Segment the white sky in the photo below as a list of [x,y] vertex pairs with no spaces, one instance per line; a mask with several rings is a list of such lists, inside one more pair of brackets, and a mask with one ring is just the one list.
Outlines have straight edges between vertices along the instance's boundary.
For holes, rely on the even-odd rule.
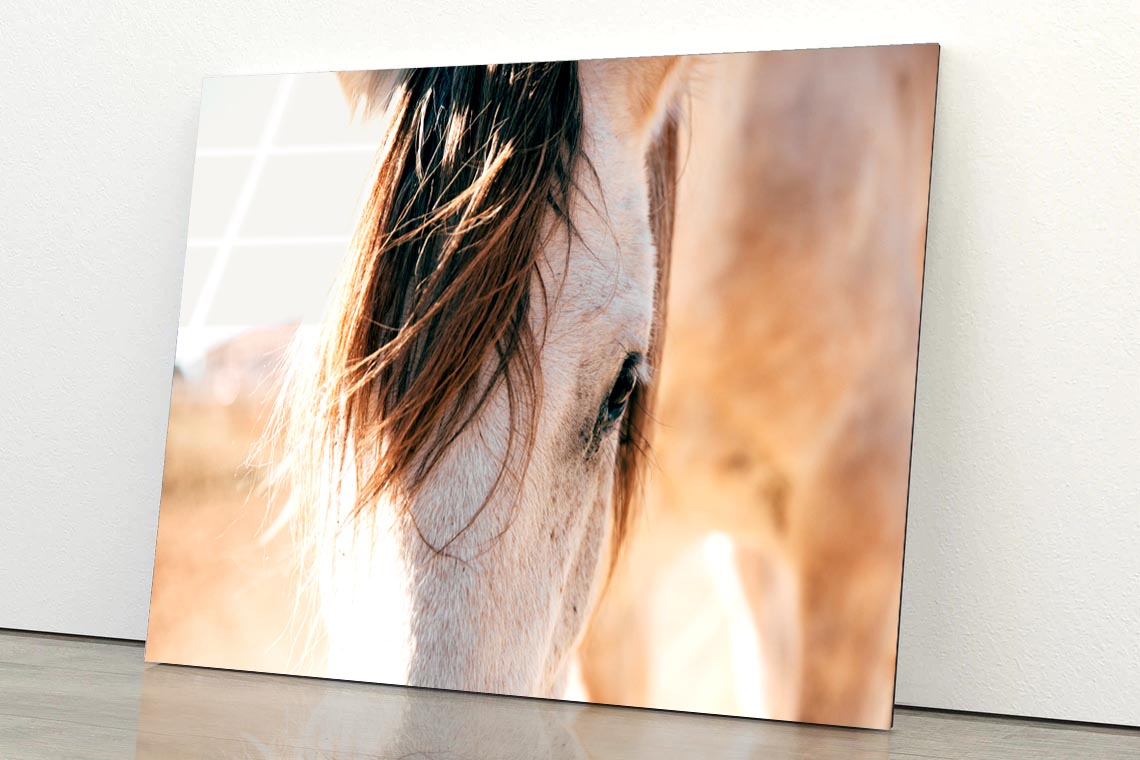
[[357,205],[379,141],[376,124],[353,124],[333,73],[213,78],[204,83],[192,193],[176,362],[182,367],[192,363],[212,346],[250,328],[298,322],[312,324],[319,319],[327,294],[350,237]]

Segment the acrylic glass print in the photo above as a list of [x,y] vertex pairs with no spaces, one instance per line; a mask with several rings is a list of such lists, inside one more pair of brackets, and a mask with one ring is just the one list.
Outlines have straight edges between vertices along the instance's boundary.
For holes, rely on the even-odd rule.
[[148,661],[877,728],[891,724],[938,53],[935,44],[891,47],[210,79],[203,89],[147,646]]

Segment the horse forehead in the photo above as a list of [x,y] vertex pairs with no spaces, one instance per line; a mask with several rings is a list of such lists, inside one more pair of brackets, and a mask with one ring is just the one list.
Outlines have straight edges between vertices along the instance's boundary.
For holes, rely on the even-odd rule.
[[542,258],[543,287],[551,298],[549,320],[569,329],[590,327],[587,334],[617,333],[622,340],[633,341],[646,332],[651,323],[655,278],[656,255],[645,209],[617,209],[610,203],[605,219],[592,209],[583,209],[573,217],[574,232],[568,240],[564,230],[551,239]]
[[564,235],[548,251],[548,257],[558,257],[560,248],[567,265],[565,275],[567,290],[576,294],[577,302],[589,310],[605,309],[609,304],[618,309],[631,300],[644,309],[644,296],[651,297],[655,281],[656,254],[649,223],[648,186],[644,165],[612,143],[590,145],[578,173],[577,195],[571,207],[571,221],[573,232],[568,245]]
[[637,141],[624,134],[607,98],[599,96],[598,88],[585,88],[583,102],[583,148],[575,169],[574,194],[570,207],[570,226],[550,214],[554,234],[544,237],[547,241],[540,265],[544,287],[555,297],[548,319],[562,328],[577,332],[576,338],[609,339],[632,345],[646,341],[651,324],[656,271],[656,255],[649,223],[648,179],[644,153]]

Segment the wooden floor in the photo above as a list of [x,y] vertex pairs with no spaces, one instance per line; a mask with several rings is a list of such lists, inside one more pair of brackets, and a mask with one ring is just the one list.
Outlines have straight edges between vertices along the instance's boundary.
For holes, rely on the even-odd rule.
[[865,731],[413,689],[144,664],[142,645],[0,631],[0,757],[9,760],[131,758],[388,758],[450,760],[465,758],[556,758],[753,758],[760,760],[854,758],[990,758],[1008,760],[1023,758],[1140,758],[1140,731],[1135,730],[898,709],[893,732]]

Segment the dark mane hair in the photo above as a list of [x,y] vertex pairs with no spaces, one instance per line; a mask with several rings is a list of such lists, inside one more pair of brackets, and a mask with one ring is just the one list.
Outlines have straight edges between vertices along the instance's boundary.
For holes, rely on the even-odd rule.
[[[581,156],[582,106],[576,62],[414,69],[398,73],[387,113],[388,127],[367,199],[322,332],[311,372],[296,381],[278,411],[286,449],[286,470],[293,499],[309,508],[326,508],[342,499],[351,499],[350,517],[366,515],[385,494],[412,495],[438,464],[447,449],[478,416],[495,388],[505,387],[510,408],[508,451],[530,451],[541,388],[537,355],[540,338],[530,329],[531,302],[547,300],[538,269],[548,212],[573,235],[570,213],[575,168]],[[624,535],[645,451],[651,388],[637,389],[623,427],[615,484],[615,543]],[[659,230],[670,216],[672,179],[651,170],[651,196],[663,275],[667,275],[667,234]],[[502,482],[509,455],[495,485]]]

